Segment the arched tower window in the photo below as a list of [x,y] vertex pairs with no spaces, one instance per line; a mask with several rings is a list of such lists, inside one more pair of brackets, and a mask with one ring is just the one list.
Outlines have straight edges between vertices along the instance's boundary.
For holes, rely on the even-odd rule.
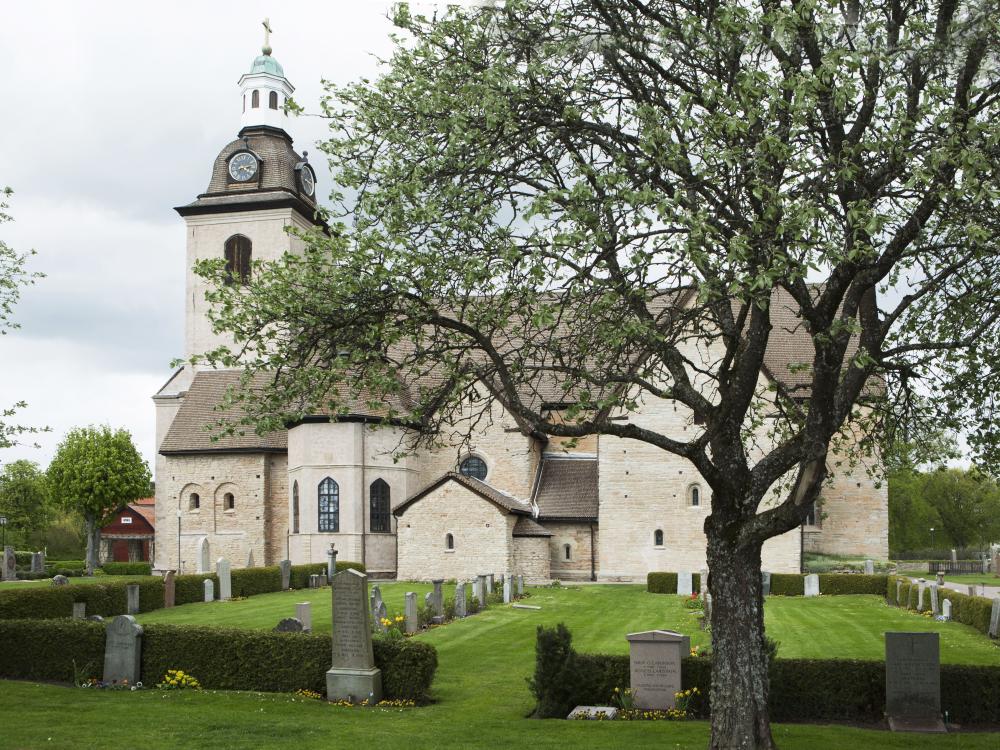
[[654,532],[654,546],[661,547],[664,545],[664,532],[660,529],[656,529]]
[[300,525],[299,520],[300,516],[299,511],[299,486],[297,480],[293,482],[292,493],[292,533],[296,534],[300,533]]
[[251,108],[259,108],[259,90],[253,90],[251,98]]
[[454,550],[455,547],[454,542],[454,537],[452,533],[448,533],[445,540],[446,544],[446,550]]
[[237,283],[246,284],[249,280],[250,276],[252,253],[252,244],[249,238],[239,234],[229,237],[224,243],[224,254],[226,265],[227,283]]
[[462,461],[459,468],[461,474],[484,481],[487,475],[487,467],[485,462],[477,456],[469,456]]
[[196,493],[191,493],[189,497],[189,509],[193,511],[194,510],[200,510],[200,496]]
[[689,489],[688,493],[689,503],[692,507],[701,505],[701,498],[700,487],[697,485],[692,485]]
[[235,498],[233,493],[224,493],[224,510],[235,510]]
[[274,110],[278,109],[278,95],[276,91],[271,91],[269,94],[269,108]]
[[375,533],[390,532],[390,489],[388,484],[380,478],[374,481],[370,487],[370,531]]
[[327,477],[320,482],[318,489],[318,506],[319,532],[339,532],[339,485],[331,478]]

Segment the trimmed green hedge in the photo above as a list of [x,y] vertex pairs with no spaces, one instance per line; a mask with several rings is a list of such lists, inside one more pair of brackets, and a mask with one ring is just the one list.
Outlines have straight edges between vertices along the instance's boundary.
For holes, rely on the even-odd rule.
[[175,604],[178,605],[204,601],[204,580],[211,578],[214,582],[215,598],[218,598],[219,590],[218,577],[214,574],[187,574],[175,576]]
[[149,576],[152,572],[152,565],[147,562],[109,562],[103,564],[100,569],[107,575],[142,575]]
[[[156,685],[168,669],[181,669],[197,678],[204,688],[290,692],[303,688],[325,693],[327,671],[330,667],[330,636],[204,627],[152,624],[144,626],[141,677],[146,686]],[[87,677],[100,677],[103,671],[104,626],[97,623],[69,620],[52,621],[12,620],[0,622],[0,676],[8,678],[72,681],[75,667]],[[413,639],[373,639],[375,664],[382,672],[384,697],[428,702],[438,656],[433,646]]]
[[[309,576],[313,574],[321,574],[327,571],[327,563],[313,563],[311,564],[295,565],[291,566],[290,586],[294,589],[301,589],[308,588],[309,584]],[[336,571],[339,572],[348,569],[352,569],[365,573],[366,569],[363,563],[348,561],[338,561],[336,564]]]
[[[939,603],[946,599],[950,600],[952,604],[951,616],[953,620],[970,626],[988,635],[992,604],[992,600],[986,597],[972,596],[948,589],[938,588]],[[919,586],[903,576],[888,576],[884,593],[888,604],[909,609],[918,609],[918,598]],[[902,581],[900,592],[900,604],[896,603],[896,581]],[[925,594],[925,609],[929,606],[930,594]]]
[[[820,594],[827,595],[869,594],[881,595],[886,591],[887,575],[832,574],[819,574]],[[771,573],[770,595],[793,596],[804,596],[804,574],[793,574]],[[677,594],[677,574],[672,572],[650,572],[647,576],[647,592],[662,594]],[[699,590],[700,574],[696,573],[692,575],[694,592]]]
[[126,582],[116,582],[104,584],[51,586],[0,590],[0,619],[20,619],[25,618],[48,619],[71,617],[73,602],[85,602],[87,615],[113,616],[127,612],[127,585],[136,584],[140,586],[140,611],[149,611],[163,607],[163,578],[151,577]]
[[[836,721],[882,721],[885,709],[885,662],[850,660],[802,660],[776,659],[770,669],[770,712],[772,720],[789,722]],[[578,654],[572,649],[569,631],[561,624],[552,629],[539,626],[536,648],[536,669],[530,685],[537,701],[535,715],[542,718],[565,717],[576,705],[609,705],[615,687],[629,686],[629,657],[625,655],[600,655]],[[969,724],[993,724],[1000,721],[1000,667],[954,665],[942,664],[941,669],[942,709],[948,712],[950,720]],[[691,656],[682,661],[682,689],[698,686],[702,697],[696,708],[696,716],[707,717],[710,713],[711,659]]]

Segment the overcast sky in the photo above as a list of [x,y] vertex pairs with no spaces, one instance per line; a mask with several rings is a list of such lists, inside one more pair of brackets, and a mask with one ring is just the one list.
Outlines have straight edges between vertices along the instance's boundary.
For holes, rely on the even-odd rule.
[[[37,438],[40,448],[25,446],[0,451],[0,463],[26,457],[46,466],[60,438],[73,426],[104,423],[129,429],[151,466],[154,453],[154,409],[150,398],[170,375],[170,361],[183,353],[184,222],[172,208],[190,202],[207,187],[214,157],[240,129],[241,100],[237,82],[261,49],[263,17],[271,18],[273,54],[296,89],[296,101],[316,112],[324,78],[340,84],[377,73],[376,57],[391,52],[389,2],[366,0],[285,3],[180,1],[166,4],[34,0],[30,3],[4,3],[0,24],[3,136],[0,140],[0,183],[16,190],[9,208],[16,222],[0,226],[0,238],[17,250],[37,249],[32,268],[48,275],[24,293],[15,316],[23,328],[0,339],[0,409],[22,398],[30,403],[17,422],[53,428]],[[297,149],[311,150],[326,128],[320,117],[293,118],[289,128]],[[330,188],[329,175],[317,157],[320,196]]]

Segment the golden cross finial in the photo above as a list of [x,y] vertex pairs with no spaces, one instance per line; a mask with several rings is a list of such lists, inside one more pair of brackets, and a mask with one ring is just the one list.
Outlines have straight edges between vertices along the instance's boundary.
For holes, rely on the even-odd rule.
[[269,18],[265,18],[262,24],[264,28],[264,44],[262,50],[264,55],[270,55],[272,51],[269,41],[269,36],[272,30],[269,23]]

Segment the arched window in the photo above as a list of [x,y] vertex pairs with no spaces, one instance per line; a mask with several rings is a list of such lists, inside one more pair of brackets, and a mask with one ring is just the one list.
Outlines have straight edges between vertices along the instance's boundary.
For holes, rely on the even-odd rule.
[[246,98],[245,93],[242,98],[243,102],[243,112],[245,112],[246,108]]
[[820,526],[821,514],[818,508],[818,503],[814,501],[808,508],[804,523],[808,526]]
[[564,560],[571,560],[571,544],[565,544],[563,550],[564,548]]
[[374,533],[390,532],[390,487],[384,480],[378,478],[370,485],[370,531]]
[[189,510],[198,510],[200,507],[200,496],[196,493],[191,493],[189,497]]
[[251,108],[259,108],[259,91],[255,89],[252,93],[251,102]]
[[332,479],[328,477],[320,482],[318,490],[318,506],[319,532],[339,532],[339,485]]
[[446,547],[447,550],[454,550],[454,539],[453,534],[449,533],[445,537]]
[[299,488],[297,480],[293,482],[292,495],[292,533],[296,534],[300,533],[299,512]]
[[656,529],[654,532],[654,546],[661,547],[664,545],[664,532],[660,529]]
[[252,246],[250,239],[242,235],[238,234],[230,237],[224,243],[224,253],[226,265],[227,283],[239,283],[244,284],[249,281],[251,268]]
[[481,481],[485,480],[487,473],[487,467],[485,462],[480,458],[476,456],[469,456],[462,461],[459,468],[461,474],[475,478]]
[[692,485],[689,489],[689,502],[691,506],[699,506],[701,498],[700,491],[700,487],[697,485]]
[[235,498],[233,493],[224,493],[224,510],[235,510]]
[[269,109],[278,109],[278,93],[272,90],[269,94]]

